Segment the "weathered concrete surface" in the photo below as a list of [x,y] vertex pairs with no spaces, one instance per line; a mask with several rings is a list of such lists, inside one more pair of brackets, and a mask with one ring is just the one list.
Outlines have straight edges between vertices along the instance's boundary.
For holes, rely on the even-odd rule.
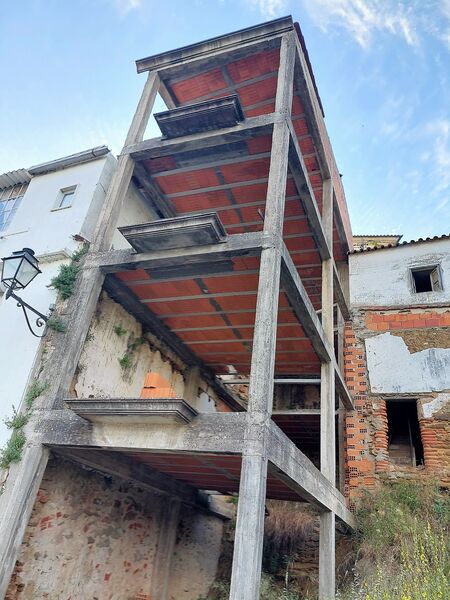
[[365,339],[370,390],[375,393],[413,393],[450,390],[450,349],[432,348],[411,354],[402,338],[386,333]]
[[[149,600],[154,573],[153,568],[157,563],[158,547],[164,523],[166,497],[139,488],[114,477],[106,477],[95,472],[88,471],[62,459],[53,459],[48,464],[27,529],[17,565],[6,596],[7,600],[19,600],[43,598],[98,598],[104,600],[122,600],[126,598]],[[170,552],[166,557],[174,569],[168,569],[170,594],[168,598],[194,600],[208,590],[215,576],[220,549],[223,521],[182,506],[180,524],[172,524],[178,532],[174,555]]]
[[178,534],[171,565],[171,573],[168,596],[170,600],[196,600],[201,597],[205,597],[216,575],[221,548],[221,542],[223,530],[223,522],[185,508],[178,527]]
[[[143,335],[142,325],[120,305],[103,293],[97,306],[81,356],[70,394],[78,398],[139,398],[147,372],[156,372],[166,380],[178,398],[184,398],[187,378],[187,369],[183,362],[161,342],[150,334]],[[199,376],[197,381],[192,382],[189,403],[198,410],[204,412],[213,412],[226,410],[226,406]],[[118,361],[126,355],[130,356],[130,366],[124,370]],[[119,328],[120,336],[116,333],[115,328]]]

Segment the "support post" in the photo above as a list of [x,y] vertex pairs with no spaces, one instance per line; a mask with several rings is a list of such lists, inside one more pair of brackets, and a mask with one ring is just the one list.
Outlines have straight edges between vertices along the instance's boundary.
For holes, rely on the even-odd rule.
[[[26,430],[28,443],[20,463],[11,465],[3,494],[0,497],[0,597],[4,597],[19,552],[25,530],[48,459],[48,450],[41,445],[34,435],[33,427],[39,416],[31,418]],[[40,381],[48,383],[48,387],[35,403],[37,408],[54,408],[58,397],[66,397],[69,386],[74,374],[103,283],[104,277],[99,268],[81,270],[75,294],[70,298],[66,311],[69,328],[65,335],[55,337],[53,350],[39,375]],[[121,156],[109,187],[98,219],[93,241],[92,248],[97,251],[109,249],[125,193],[129,186],[133,171],[133,160],[128,156]],[[126,139],[125,145],[137,143],[142,140],[159,86],[159,75],[150,72]]]
[[[335,454],[335,370],[333,361],[321,363],[321,421],[320,444],[320,456],[321,472],[335,486],[336,459]],[[322,325],[325,338],[331,348],[333,348],[334,324],[333,293],[333,267],[332,244],[333,218],[333,190],[331,178],[323,182],[323,200],[322,217],[325,235],[331,252],[331,257],[322,262]],[[335,596],[335,515],[331,510],[320,515],[319,570],[319,600],[332,600]]]
[[264,224],[264,232],[272,236],[273,242],[262,250],[261,255],[250,377],[247,422],[242,461],[230,594],[230,600],[258,600],[260,587],[267,471],[267,424],[271,417],[273,397],[278,301],[280,282],[282,246],[282,236],[290,134],[286,120],[290,119],[293,89],[293,77],[295,57],[294,31],[282,36],[276,100],[276,110],[284,119],[274,124]]
[[[339,394],[338,415],[338,462],[339,484],[339,489],[342,494],[344,494],[345,486],[345,456],[344,452],[345,436],[345,417],[346,411]],[[340,309],[338,307],[337,314],[338,354],[338,366],[342,373],[344,372],[344,329],[345,325],[344,318]]]
[[168,501],[163,503],[161,509],[160,526],[155,556],[153,563],[150,596],[156,600],[168,600],[168,593],[173,554],[176,541],[180,510],[181,503],[179,499],[171,497]]

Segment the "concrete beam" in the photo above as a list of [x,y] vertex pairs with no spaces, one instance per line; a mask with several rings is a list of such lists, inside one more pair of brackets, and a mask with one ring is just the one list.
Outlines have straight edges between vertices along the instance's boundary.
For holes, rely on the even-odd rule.
[[260,232],[229,235],[224,242],[203,246],[196,246],[180,249],[173,249],[148,253],[136,253],[133,249],[119,250],[112,250],[107,252],[95,253],[90,254],[86,257],[85,268],[89,269],[100,268],[104,274],[128,270],[145,269],[160,269],[174,266],[224,260],[228,259],[234,256],[254,256],[259,254],[262,248],[273,244],[271,236]]
[[306,215],[314,237],[315,242],[322,260],[328,260],[331,256],[331,251],[324,232],[321,217],[310,182],[308,173],[292,122],[289,122],[290,138],[289,165],[292,175]]
[[324,476],[284,433],[275,423],[270,422],[267,441],[269,465],[269,469],[292,489],[296,491],[300,496],[314,505],[321,511],[333,511],[337,517],[353,529],[355,525],[354,517],[346,505],[346,500],[338,490]]
[[221,145],[240,141],[255,137],[271,131],[274,124],[283,121],[283,116],[276,113],[272,113],[249,118],[235,126],[208,132],[203,132],[172,139],[154,138],[123,147],[123,156],[130,156],[138,161],[180,153],[205,148],[213,148]]
[[136,61],[136,65],[138,73],[153,70],[166,70],[177,65],[181,65],[185,67],[187,62],[202,60],[207,57],[217,57],[217,54],[224,52],[229,53],[245,44],[256,43],[267,40],[271,36],[277,35],[279,36],[293,29],[293,24],[291,16],[270,21],[256,26],[250,27],[177,49],[141,59]]
[[[39,411],[39,420],[34,433],[43,444],[59,451],[77,452],[85,449],[112,450],[119,452],[146,452],[235,454],[240,454],[244,451],[247,426],[247,415],[243,413],[200,413],[190,425],[167,425],[163,427],[135,426],[131,429],[125,425],[105,424],[91,424],[69,410]],[[284,481],[303,498],[311,502],[321,510],[333,510],[341,520],[353,527],[354,521],[351,513],[346,507],[345,499],[273,421],[268,421],[260,432],[267,437],[266,446],[268,459],[276,467],[276,476]]]
[[134,452],[150,452],[154,451],[240,454],[242,450],[246,419],[246,413],[200,413],[189,426],[178,424],[167,424],[162,427],[134,424],[132,428],[125,424],[103,423],[90,423],[67,409],[46,411],[37,411],[39,419],[35,427],[36,435],[43,445],[54,447],[93,447],[112,450]]
[[293,262],[287,247],[283,243],[282,252],[282,263],[281,278],[283,288],[296,315],[306,334],[310,340],[315,351],[323,363],[333,360],[333,350],[325,339],[323,329],[319,319],[299,276],[298,272]]

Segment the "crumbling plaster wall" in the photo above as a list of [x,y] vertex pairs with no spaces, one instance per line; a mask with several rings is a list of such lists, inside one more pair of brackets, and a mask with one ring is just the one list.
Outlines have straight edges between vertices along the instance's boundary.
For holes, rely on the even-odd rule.
[[[429,305],[430,303],[445,304],[450,304],[450,240],[445,239],[423,243],[419,243],[367,252],[352,254],[349,261],[350,289],[350,301],[353,306],[367,307],[376,306],[398,306]],[[410,268],[432,266],[440,265],[443,287],[443,291],[419,293],[414,293],[410,272]]]
[[[419,308],[352,310],[352,324],[347,323],[345,335],[344,370],[348,387],[354,395],[357,412],[348,416],[346,426],[346,491],[351,496],[356,496],[361,488],[373,486],[380,475],[393,477],[417,475],[418,469],[438,478],[446,486],[450,481],[450,348],[450,308],[441,307]],[[400,467],[390,461],[388,447],[388,426],[386,400],[399,398],[412,399],[417,402],[418,416],[424,452],[425,467]]]
[[[143,335],[141,324],[120,305],[112,300],[106,293],[102,293],[82,352],[72,388],[72,394],[79,398],[139,398],[144,382],[145,376],[149,371],[157,372],[169,382],[177,397],[184,398],[186,365],[157,339],[149,333]],[[188,400],[197,410],[205,412],[226,410],[226,406],[215,394],[203,380],[199,378],[197,396]],[[127,356],[125,367],[118,362]]]
[[[5,600],[49,599],[156,600],[150,594],[158,537],[163,519],[166,497],[145,490],[114,477],[108,477],[55,457],[47,467],[27,529],[15,570]],[[182,505],[177,531],[177,542],[174,553],[170,559],[173,566],[169,571],[170,600],[196,600],[201,595],[206,594],[215,577],[219,558],[223,521]]]

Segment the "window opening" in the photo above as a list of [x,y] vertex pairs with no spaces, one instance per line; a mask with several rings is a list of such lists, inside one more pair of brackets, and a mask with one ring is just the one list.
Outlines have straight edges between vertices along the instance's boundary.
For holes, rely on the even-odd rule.
[[416,401],[394,401],[388,400],[386,404],[388,424],[389,457],[395,464],[402,465],[411,465],[416,466],[424,463],[424,456],[417,411]]
[[19,207],[28,184],[21,184],[4,190],[0,190],[0,231],[6,231],[8,228],[16,212]]
[[427,268],[413,269],[411,272],[413,280],[414,292],[419,293],[434,291],[442,291],[442,285],[439,267],[435,265]]
[[55,209],[66,208],[72,206],[75,194],[76,186],[71,186],[73,187],[61,189],[58,197],[58,201]]

